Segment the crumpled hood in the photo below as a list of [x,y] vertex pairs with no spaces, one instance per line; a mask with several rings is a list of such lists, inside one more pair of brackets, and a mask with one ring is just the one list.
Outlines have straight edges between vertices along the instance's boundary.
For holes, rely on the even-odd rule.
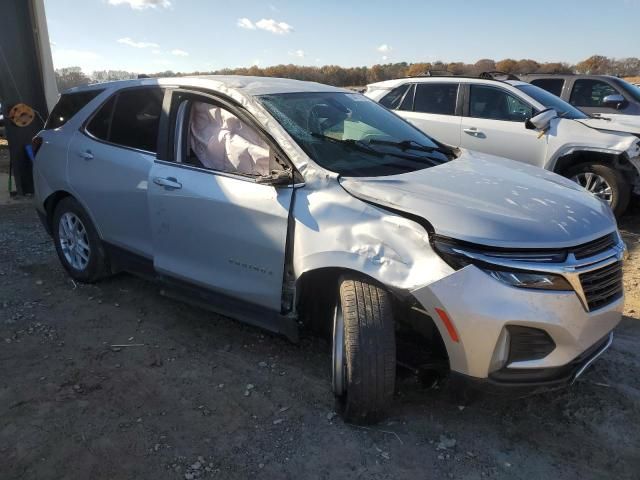
[[400,175],[381,177],[343,177],[339,181],[349,193],[364,200],[422,217],[432,225],[436,234],[456,239],[490,246],[520,248],[561,248],[584,243],[616,230],[616,223],[609,207],[570,180],[542,169],[498,157],[462,150],[461,156],[457,159],[438,166]]
[[628,133],[636,135],[640,135],[640,116],[622,115],[615,115],[609,116],[603,115],[601,119],[596,117],[576,121],[589,127],[604,131],[611,131]]

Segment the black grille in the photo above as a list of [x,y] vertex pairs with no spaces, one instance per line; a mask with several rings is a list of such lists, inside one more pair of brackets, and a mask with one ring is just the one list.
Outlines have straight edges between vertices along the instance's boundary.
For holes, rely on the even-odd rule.
[[617,262],[597,270],[581,274],[580,278],[582,286],[588,305],[590,312],[610,303],[622,295],[623,287],[623,283],[622,262]]
[[555,349],[556,345],[549,335],[544,330],[528,327],[509,325],[507,329],[509,333],[510,343],[509,354],[507,364],[514,362],[540,359],[545,357]]
[[570,249],[574,254],[577,260],[590,257],[613,247],[617,244],[616,234],[613,233]]

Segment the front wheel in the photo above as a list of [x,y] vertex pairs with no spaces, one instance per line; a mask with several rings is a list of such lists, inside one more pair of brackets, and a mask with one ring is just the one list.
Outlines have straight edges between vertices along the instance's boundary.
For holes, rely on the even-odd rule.
[[339,289],[334,314],[332,367],[333,365],[333,388],[336,399],[337,408],[347,422],[362,424],[377,422],[384,417],[391,403],[395,387],[396,361],[396,351],[394,325],[391,298],[385,290],[363,278],[353,277],[342,277],[339,282]]
[[621,217],[625,211],[629,203],[631,194],[631,187],[620,172],[608,164],[592,162],[594,163],[585,163],[572,167],[566,172],[566,176],[577,183],[596,196],[610,205],[611,208],[617,218]]

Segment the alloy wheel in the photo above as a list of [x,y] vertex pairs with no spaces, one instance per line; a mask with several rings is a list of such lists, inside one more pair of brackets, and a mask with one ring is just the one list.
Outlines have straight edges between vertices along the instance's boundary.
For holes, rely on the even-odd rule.
[[90,260],[91,251],[87,231],[84,225],[78,216],[74,213],[70,212],[66,212],[60,218],[58,228],[59,244],[66,261],[76,270],[84,270],[87,266]]
[[610,204],[613,199],[612,186],[601,176],[592,172],[583,172],[573,176],[571,179],[596,196]]
[[333,334],[332,374],[333,391],[336,396],[343,396],[346,390],[345,386],[346,378],[345,348],[344,341],[344,320],[342,310],[339,299],[334,311]]

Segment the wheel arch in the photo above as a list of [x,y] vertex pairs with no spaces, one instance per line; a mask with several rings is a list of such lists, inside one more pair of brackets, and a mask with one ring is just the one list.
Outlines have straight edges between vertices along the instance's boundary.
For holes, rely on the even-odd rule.
[[602,163],[616,168],[624,172],[630,172],[637,176],[638,172],[631,163],[625,153],[607,150],[591,149],[577,149],[571,148],[560,154],[554,161],[551,169],[553,172],[564,176],[569,169],[574,166],[585,163]]
[[435,321],[431,316],[425,315],[421,308],[413,309],[420,306],[414,296],[408,291],[392,287],[384,283],[372,276],[352,268],[331,266],[308,270],[302,273],[296,282],[296,307],[299,319],[302,323],[303,327],[326,338],[330,338],[336,296],[338,292],[338,281],[341,276],[348,275],[356,276],[381,287],[390,294],[393,304],[394,320],[397,327],[397,341],[410,343],[409,348],[397,349],[399,359],[404,352],[414,355],[420,351],[424,353],[434,353],[424,348],[424,342],[429,341],[436,348],[436,352],[445,358],[447,370],[449,365],[448,352],[442,334]]
[[49,195],[43,202],[45,213],[46,226],[50,234],[53,232],[53,219],[55,211],[59,203],[64,199],[69,197],[79,203],[89,217],[100,238],[103,238],[99,227],[90,211],[82,201],[70,192],[65,190],[57,190]]

